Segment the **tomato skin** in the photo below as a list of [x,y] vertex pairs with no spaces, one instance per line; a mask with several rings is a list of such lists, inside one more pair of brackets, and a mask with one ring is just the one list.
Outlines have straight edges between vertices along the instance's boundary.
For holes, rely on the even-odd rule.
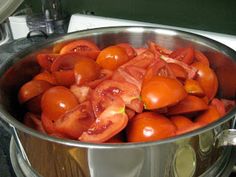
[[211,106],[212,105],[216,107],[218,112],[219,112],[220,116],[223,117],[226,113],[226,111],[225,106],[223,102],[217,98],[213,98],[211,102]]
[[203,124],[206,125],[213,122],[217,120],[221,117],[220,114],[215,106],[209,105],[209,108],[199,116],[195,119],[195,121]]
[[191,79],[187,79],[184,84],[184,87],[187,93],[193,95],[201,97],[203,97],[205,94],[199,82],[195,80]]
[[89,101],[88,101],[81,104],[80,104],[71,110],[70,110],[61,116],[60,118],[56,120],[55,124],[55,128],[57,132],[64,134],[69,137],[73,139],[78,139],[80,135],[90,127],[95,120],[95,116],[94,116],[91,104]]
[[100,67],[94,60],[87,58],[82,58],[77,62],[76,63],[74,67],[74,70],[76,82],[77,85],[81,85],[90,81],[92,81],[98,78],[100,73],[101,68]]
[[177,128],[177,130],[185,129],[186,128],[193,125],[194,123],[188,118],[184,116],[172,116],[170,119],[175,125]]
[[18,99],[21,104],[41,94],[53,86],[49,83],[45,81],[39,80],[32,80],[28,82],[23,85],[20,89],[18,93]]
[[208,58],[200,51],[199,50],[195,50],[194,53],[195,61],[201,62],[202,63],[208,66],[210,66]]
[[174,124],[167,118],[163,115],[152,112],[145,112],[137,115],[133,118],[131,119],[129,123],[126,131],[127,137],[128,142],[142,142],[155,141],[173,136],[174,136],[176,132],[176,128]]
[[48,71],[50,71],[52,63],[60,56],[58,54],[48,53],[41,53],[36,56],[38,64],[43,68]]
[[96,120],[90,127],[87,131],[83,132],[81,136],[80,135],[79,140],[85,142],[100,143],[108,141],[111,138],[123,130],[126,126],[128,122],[128,118],[126,114],[125,113],[125,105],[123,101],[123,100],[118,97],[116,97],[114,102],[103,111]]
[[67,88],[62,86],[56,86],[49,89],[45,92],[44,93],[42,97],[41,104],[42,111],[49,120],[55,121],[62,115],[66,112],[78,105],[78,102],[76,98],[72,92]]
[[204,126],[205,125],[200,122],[193,122],[193,124],[192,125],[182,129],[178,129],[176,132],[176,135],[178,135],[190,132],[191,131],[195,130]]
[[69,43],[62,47],[61,51],[60,49],[60,54],[70,53],[74,52],[79,54],[79,55],[91,58],[95,60],[100,52],[100,50],[95,43],[92,42],[92,41],[80,39],[81,40],[76,40]]
[[61,70],[63,71],[58,71],[52,72],[52,75],[56,78],[56,82],[59,84],[57,85],[66,86],[68,87],[75,83],[75,79],[74,72],[73,70],[64,70],[66,71]]
[[177,104],[173,106],[168,108],[168,113],[169,115],[173,115],[184,114],[191,113],[199,111],[207,110],[208,109],[208,105],[202,99],[195,96],[189,95],[186,96],[186,97]]
[[187,47],[185,48],[181,48],[177,49],[170,54],[170,57],[174,59],[182,61],[187,64],[191,64],[193,61],[194,53],[194,49],[191,47]]
[[174,74],[176,78],[183,80],[187,79],[188,75],[188,74],[184,69],[184,68],[177,64],[173,63],[168,63],[168,65]]
[[187,94],[183,86],[178,80],[160,76],[156,76],[146,83],[145,82],[141,91],[141,97],[143,102],[146,107],[146,109],[157,109],[176,104],[187,96]]
[[110,46],[102,50],[98,56],[96,61],[101,67],[105,69],[114,70],[118,68],[120,66],[125,63],[129,60],[129,58],[126,52],[122,47],[116,46]]
[[56,85],[57,83],[56,79],[52,74],[47,71],[44,71],[36,75],[33,79],[36,80],[43,80],[48,82],[53,85]]
[[217,77],[213,70],[206,65],[200,62],[196,62],[191,65],[191,66],[195,67],[198,71],[197,72],[198,75],[196,79],[200,84],[204,91],[206,96],[211,100],[216,94],[218,89],[218,82]]
[[137,54],[133,47],[128,43],[120,43],[116,45],[124,49],[126,52],[129,58],[130,59],[135,58],[133,57],[137,56]]

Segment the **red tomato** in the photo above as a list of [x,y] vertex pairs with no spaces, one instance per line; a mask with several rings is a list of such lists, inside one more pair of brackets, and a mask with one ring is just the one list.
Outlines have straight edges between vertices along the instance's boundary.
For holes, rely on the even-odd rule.
[[191,64],[193,61],[194,53],[194,49],[192,47],[189,47],[185,48],[180,48],[172,52],[170,55],[171,58],[182,61],[187,64]]
[[199,116],[195,119],[195,121],[206,125],[213,122],[217,120],[221,117],[220,114],[215,106],[209,105],[209,108]]
[[75,83],[75,79],[74,72],[73,70],[61,70],[63,71],[58,71],[52,72],[52,75],[55,77],[58,84],[58,85],[65,86],[69,87],[70,86]]
[[141,97],[146,109],[157,109],[176,104],[187,96],[187,94],[183,86],[178,80],[161,76],[155,76],[149,81],[144,84],[141,93]]
[[66,135],[67,136],[73,139],[78,139],[79,137],[83,132],[88,130],[88,129],[92,124],[95,120],[95,116],[94,116],[91,104],[89,101],[80,104],[71,110],[70,110],[64,114],[58,119],[57,119],[55,123],[55,127],[56,131]]
[[130,59],[134,58],[137,54],[133,47],[128,43],[121,43],[116,45],[124,49],[126,52],[129,58]]
[[220,100],[216,98],[213,98],[211,102],[211,106],[212,105],[216,107],[218,112],[219,112],[219,113],[222,118],[226,113],[226,111],[224,103]]
[[76,63],[74,67],[74,70],[76,82],[77,85],[81,85],[88,82],[92,81],[98,78],[100,73],[101,68],[100,67],[94,60],[87,58],[82,58],[77,62]]
[[125,63],[129,60],[129,58],[126,52],[122,47],[116,46],[110,46],[102,50],[98,56],[96,61],[102,68],[107,69],[114,70],[118,68],[120,66]]
[[70,91],[75,95],[79,102],[80,103],[81,103],[88,100],[89,99],[90,99],[92,90],[90,87],[86,86],[83,86],[73,85],[70,87]]
[[37,60],[37,61],[42,68],[48,70],[46,71],[50,71],[52,63],[60,56],[58,54],[48,53],[41,53],[36,56]]
[[42,133],[45,133],[45,131],[42,125],[42,123],[39,116],[29,112],[27,112],[24,116],[24,118],[23,123],[27,126],[33,129],[37,130]]
[[140,99],[139,98],[140,92],[136,86],[127,82],[123,82],[123,83],[112,80],[108,80],[104,81],[96,87],[94,91],[93,98],[96,97],[95,99],[105,97],[109,94],[109,95],[120,96],[125,103],[126,106],[131,109],[135,111],[140,113],[143,109],[143,105]]
[[201,62],[202,63],[208,66],[210,65],[209,62],[208,58],[200,51],[199,50],[195,50],[194,53],[195,61]]
[[25,103],[26,105],[27,110],[32,113],[37,114],[41,114],[41,102],[42,94],[39,95],[34,97]]
[[195,130],[204,126],[205,125],[199,122],[194,122],[192,125],[182,129],[180,129],[176,131],[176,135],[184,134],[185,133]]
[[90,59],[90,58],[82,56],[77,53],[68,53],[66,54],[61,55],[52,63],[51,68],[51,72],[65,70],[70,70],[74,69],[75,64],[80,60],[83,59]]
[[126,114],[125,113],[125,106],[124,102],[120,99],[116,97],[116,101],[115,101],[102,112],[96,120],[90,127],[87,131],[82,133],[82,134],[79,138],[80,141],[87,142],[100,143],[105,142],[123,130],[126,126],[128,122],[128,118]]
[[175,115],[182,114],[191,113],[199,111],[202,111],[208,109],[208,105],[200,98],[195,96],[190,95],[186,95],[188,96],[186,97],[177,104],[171,107],[169,107],[168,112],[169,115]]
[[113,73],[111,70],[103,69],[101,69],[99,75],[97,79],[86,84],[87,85],[92,88],[94,88],[98,85],[105,80],[107,80],[111,78]]
[[60,54],[62,54],[74,52],[78,53],[79,55],[91,58],[95,60],[100,52],[100,50],[97,46],[96,44],[91,41],[87,40],[80,39],[78,40],[73,41],[62,47],[61,51],[60,49]]
[[66,112],[72,109],[79,104],[76,98],[72,92],[67,88],[62,86],[56,86],[49,89],[44,93],[42,97],[41,104],[42,110],[46,117],[51,120],[54,121],[55,121]]
[[193,95],[201,97],[203,97],[205,94],[201,86],[198,81],[191,79],[187,79],[184,84],[184,87],[187,93]]
[[169,55],[173,52],[172,51],[157,44],[153,42],[149,41],[148,43],[149,49],[155,53],[157,52],[159,55]]
[[41,115],[41,119],[43,127],[48,134],[51,134],[56,133],[54,121],[50,119],[43,113]]
[[177,130],[185,129],[191,126],[193,126],[194,123],[188,118],[184,116],[172,116],[170,119],[175,125],[177,128]]
[[57,83],[56,79],[52,74],[47,71],[44,71],[36,75],[33,79],[36,80],[43,80],[48,82],[53,85],[56,85]]
[[23,85],[20,89],[18,93],[18,99],[20,103],[23,103],[41,94],[47,90],[51,87],[53,86],[49,83],[45,81],[39,80],[32,80],[28,82]]
[[200,84],[204,91],[206,95],[210,100],[215,96],[218,89],[218,82],[217,77],[213,70],[206,65],[200,62],[196,62],[191,65],[194,67],[198,70],[197,73],[198,74],[196,79]]
[[188,74],[185,70],[184,68],[177,64],[173,63],[168,63],[169,68],[171,69],[176,78],[181,79],[179,80],[183,80],[187,79],[188,75]]
[[63,41],[65,42],[60,42],[53,45],[53,53],[58,53],[59,54],[62,48],[66,45],[74,41]]
[[137,115],[133,118],[130,121],[127,128],[127,138],[128,142],[143,142],[154,141],[170,137],[175,135],[176,129],[175,125],[167,118],[160,114],[159,114],[152,112],[145,112]]

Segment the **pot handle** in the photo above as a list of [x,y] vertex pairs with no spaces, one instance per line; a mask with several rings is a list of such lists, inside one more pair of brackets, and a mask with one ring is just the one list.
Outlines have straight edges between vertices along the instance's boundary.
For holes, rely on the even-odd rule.
[[236,129],[225,129],[227,130],[223,130],[221,133],[220,132],[216,138],[216,144],[218,147],[223,146],[236,146]]

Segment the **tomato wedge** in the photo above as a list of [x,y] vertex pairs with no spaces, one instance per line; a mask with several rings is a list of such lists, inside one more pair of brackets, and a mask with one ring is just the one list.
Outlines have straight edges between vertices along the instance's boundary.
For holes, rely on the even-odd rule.
[[124,49],[126,52],[129,58],[130,59],[134,58],[137,54],[133,47],[128,43],[120,43],[116,45]]
[[195,50],[194,53],[194,57],[195,57],[194,61],[197,62],[195,61],[200,62],[208,66],[210,66],[208,58],[200,51],[199,50]]
[[212,105],[216,107],[218,112],[219,112],[219,113],[222,118],[226,113],[226,111],[224,103],[220,100],[216,98],[213,98],[211,102],[211,106]]
[[98,47],[94,42],[87,40],[79,39],[81,40],[76,40],[69,43],[62,47],[61,51],[60,49],[60,54],[62,54],[74,52],[78,53],[79,55],[91,58],[95,60],[99,54],[100,53],[100,49]]
[[194,49],[191,47],[188,47],[184,48],[180,48],[174,51],[170,54],[170,57],[176,60],[182,61],[183,62],[187,64],[191,64],[193,61],[194,53]]
[[20,89],[18,93],[18,99],[21,104],[41,94],[53,86],[49,83],[45,81],[39,80],[32,80],[28,82],[23,85]]
[[178,80],[166,77],[160,76],[154,76],[151,80],[143,84],[143,87],[141,93],[141,97],[146,109],[157,109],[176,104],[187,96],[187,94],[183,86]]
[[191,113],[199,111],[207,110],[208,108],[208,106],[202,99],[195,96],[189,95],[187,95],[187,97],[174,106],[170,107],[169,106],[168,113],[169,115],[173,115],[184,114]]
[[186,80],[188,76],[188,73],[186,72],[184,68],[177,64],[173,63],[169,63],[167,64],[172,71],[176,78],[182,80]]
[[50,71],[52,63],[60,56],[58,54],[48,53],[41,53],[36,56],[38,64],[44,69],[48,71]]
[[184,84],[184,87],[187,93],[193,95],[201,97],[203,97],[205,94],[199,82],[195,80],[191,79],[187,79]]
[[33,79],[36,80],[43,80],[48,82],[53,85],[56,85],[57,83],[56,79],[51,73],[47,71],[44,71],[36,75]]
[[143,105],[140,99],[139,98],[140,92],[138,88],[134,85],[127,82],[123,82],[123,83],[117,81],[111,80],[107,80],[105,81],[104,81],[99,85],[95,88],[94,92],[93,97],[100,98],[104,97],[108,94],[110,94],[116,96],[120,96],[125,103],[126,106],[131,109],[137,112],[142,112],[143,108]]
[[79,138],[80,141],[85,142],[100,143],[105,142],[123,130],[126,126],[128,122],[128,118],[125,112],[125,105],[122,99],[116,98],[115,99],[116,101],[105,109],[87,131],[83,132],[81,136]]
[[56,83],[57,81],[58,85],[70,87],[69,86],[75,83],[75,78],[74,71],[72,70],[61,70],[63,71],[58,71],[52,72],[52,74],[56,79]]
[[177,128],[177,130],[179,130],[187,128],[190,126],[193,126],[194,123],[188,118],[184,116],[172,116],[170,119],[175,125]]
[[78,139],[80,135],[90,127],[95,120],[95,116],[94,116],[91,104],[89,101],[80,104],[71,110],[62,115],[55,123],[55,127],[56,131],[66,135],[67,136],[73,139]]

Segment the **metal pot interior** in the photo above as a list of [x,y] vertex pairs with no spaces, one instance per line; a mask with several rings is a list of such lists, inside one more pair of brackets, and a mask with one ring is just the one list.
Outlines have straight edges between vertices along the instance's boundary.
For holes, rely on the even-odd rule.
[[[201,36],[180,31],[159,28],[143,27],[112,27],[110,28],[102,28],[77,32],[69,34],[59,38],[55,38],[27,49],[1,64],[0,73],[1,77],[0,82],[0,116],[7,122],[16,128],[16,133],[20,140],[31,164],[35,168],[42,174],[50,176],[61,173],[60,177],[64,175],[71,176],[81,174],[84,176],[91,176],[91,165],[96,176],[104,176],[105,173],[99,170],[105,167],[100,161],[107,161],[108,168],[114,157],[109,157],[117,151],[115,157],[119,162],[126,161],[126,163],[118,163],[124,169],[115,168],[107,172],[107,176],[120,172],[121,176],[135,176],[134,174],[145,175],[158,174],[157,177],[162,176],[184,176],[183,171],[176,167],[183,162],[177,159],[182,156],[190,162],[191,166],[187,169],[190,176],[204,174],[212,164],[216,163],[223,158],[221,155],[224,150],[213,147],[217,133],[232,126],[231,121],[236,112],[236,108],[234,108],[224,117],[218,121],[198,130],[176,137],[160,141],[148,143],[144,143],[108,145],[97,145],[86,143],[82,143],[70,140],[64,140],[47,136],[39,133],[25,126],[21,122],[24,114],[24,110],[19,104],[17,100],[17,93],[21,85],[29,80],[41,70],[36,62],[35,55],[58,42],[80,38],[93,40],[101,49],[105,47],[116,43],[127,42],[136,47],[140,47],[145,46],[147,41],[151,40],[156,42],[162,46],[172,49],[189,46],[189,45],[203,52],[209,59],[211,66],[216,72],[219,82],[218,98],[236,99],[236,81],[235,77],[236,65],[236,52],[229,48],[217,42]],[[32,149],[36,149],[38,154],[44,154],[46,158],[36,157]],[[60,167],[62,167],[69,171],[70,168],[76,170],[70,173],[61,172]],[[133,175],[124,165],[126,164],[130,169],[136,169]],[[71,162],[69,166],[57,160]],[[50,164],[54,167],[53,173],[48,174],[51,168]],[[43,164],[46,162],[50,163],[47,169]],[[170,171],[167,170],[169,166],[173,166]],[[205,165],[199,165],[199,161]],[[53,160],[47,157],[52,156]],[[155,169],[152,165],[156,165]]]

